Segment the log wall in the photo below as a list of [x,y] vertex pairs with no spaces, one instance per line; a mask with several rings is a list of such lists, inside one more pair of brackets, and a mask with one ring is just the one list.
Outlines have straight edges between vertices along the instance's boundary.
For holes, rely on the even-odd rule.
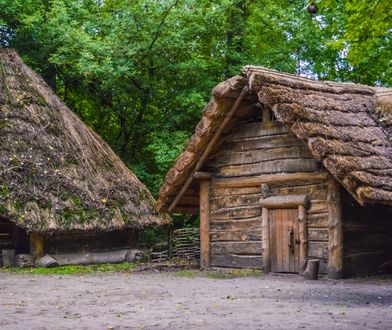
[[360,274],[374,274],[383,271],[380,267],[383,263],[392,262],[392,207],[380,205],[369,205],[362,207],[341,187],[342,202],[343,228],[343,242],[344,246],[343,253],[343,262],[344,276],[347,277]]
[[[296,173],[310,173],[322,171],[320,163],[314,159],[304,144],[291,133],[287,127],[278,122],[255,122],[235,126],[224,138],[222,145],[215,153],[211,155],[202,170],[215,173],[218,178],[232,178],[236,177],[247,178],[254,176],[267,174]],[[234,188],[215,187],[211,184],[210,191],[210,216],[211,262],[214,267],[262,268],[262,232],[261,207],[259,201],[262,196],[260,185]],[[328,186],[325,179],[306,180],[269,184],[270,194],[279,196],[308,194],[311,199],[311,205],[307,211],[308,221],[308,257],[314,259],[320,259],[321,272],[326,273],[328,254]]]

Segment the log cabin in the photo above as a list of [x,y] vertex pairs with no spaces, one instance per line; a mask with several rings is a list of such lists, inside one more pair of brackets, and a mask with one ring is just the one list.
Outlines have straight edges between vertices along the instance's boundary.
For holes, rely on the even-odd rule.
[[15,249],[16,253],[31,253],[37,258],[46,253],[54,254],[87,251],[103,251],[127,247],[136,248],[138,232],[146,226],[158,226],[170,222],[168,218],[160,215],[155,208],[155,202],[149,191],[128,169],[103,140],[89,128],[58,98],[44,81],[23,63],[21,59],[15,51],[2,49],[0,53],[0,249]]
[[309,259],[319,260],[320,273],[334,279],[378,272],[382,265],[392,261],[392,115],[392,89],[373,87],[349,83],[323,82],[253,66],[243,67],[241,74],[219,84],[213,91],[212,99],[205,108],[194,133],[168,173],[159,194],[158,210],[173,213],[200,214],[201,268],[218,267],[259,268],[266,272],[303,273]]

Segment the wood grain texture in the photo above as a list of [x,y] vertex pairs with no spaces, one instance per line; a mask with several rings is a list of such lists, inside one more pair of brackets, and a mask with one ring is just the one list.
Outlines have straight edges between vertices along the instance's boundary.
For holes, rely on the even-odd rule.
[[262,269],[263,265],[263,257],[260,255],[250,255],[248,256],[232,254],[218,255],[213,254],[211,257],[212,259],[212,266],[215,267],[241,268],[256,269]]
[[40,258],[45,254],[44,241],[44,237],[42,234],[34,232],[30,233],[30,254],[32,254],[35,259],[39,259]]
[[267,208],[262,208],[262,242],[263,252],[262,250],[263,258],[263,269],[264,273],[269,273],[271,269],[271,254],[270,228],[268,210]]
[[210,224],[209,217],[210,213],[209,208],[209,180],[201,180],[200,185],[200,266],[202,269],[211,268],[210,255]]

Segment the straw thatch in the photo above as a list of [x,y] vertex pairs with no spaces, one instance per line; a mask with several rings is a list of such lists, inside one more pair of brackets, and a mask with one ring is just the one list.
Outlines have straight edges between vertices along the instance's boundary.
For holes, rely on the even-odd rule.
[[[213,99],[204,110],[201,122],[196,126],[196,131],[168,174],[159,194],[158,207],[163,210],[169,206],[186,179],[191,173],[195,163],[225,115],[232,105],[244,86],[249,85],[250,94],[242,103],[237,112],[247,107],[254,102],[258,102],[273,109],[277,118],[291,128],[294,134],[306,144],[314,157],[320,160],[326,169],[361,203],[383,203],[392,204],[392,89],[371,87],[362,85],[346,83],[321,82],[258,67],[247,66],[243,69],[242,74],[220,84],[213,90]],[[234,118],[230,127],[239,119]]]
[[149,225],[164,224],[167,220],[161,217],[154,208],[154,200],[144,185],[133,175],[100,137],[82,123],[80,119],[67,108],[40,77],[27,67],[14,50],[0,50],[0,213],[28,231],[45,232],[56,232],[70,230],[111,230],[127,228],[139,228]]

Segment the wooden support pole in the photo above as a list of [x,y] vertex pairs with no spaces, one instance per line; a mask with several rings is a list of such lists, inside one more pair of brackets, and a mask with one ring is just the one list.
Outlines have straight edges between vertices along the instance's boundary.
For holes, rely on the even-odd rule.
[[42,234],[33,232],[31,233],[30,234],[30,254],[33,255],[34,258],[37,259],[41,258],[44,254],[44,237]]
[[339,279],[343,278],[343,231],[341,209],[341,204],[340,187],[338,182],[331,176],[329,176],[328,181],[328,192],[329,232],[329,242],[328,246],[329,252],[329,257],[327,270],[328,272],[328,278],[333,279]]
[[211,267],[210,254],[210,226],[209,215],[210,211],[209,202],[209,190],[210,182],[206,179],[201,179],[200,182],[200,265],[201,269],[207,269]]
[[270,246],[270,233],[269,226],[268,209],[266,208],[262,208],[262,248],[263,268],[263,272],[265,273],[269,273],[271,268]]
[[262,122],[270,122],[272,118],[272,114],[271,110],[265,107],[264,106],[262,113]]
[[212,137],[207,146],[200,157],[193,170],[168,208],[169,214],[173,210],[192,182],[194,178],[194,174],[201,168],[207,158],[226,127],[232,118],[237,109],[240,105],[243,100],[248,93],[249,87],[246,85],[243,89],[231,108],[224,118],[221,124],[217,130]]
[[302,276],[306,268],[307,263],[308,251],[308,239],[307,222],[306,211],[304,206],[299,204],[298,209],[299,231],[299,238],[300,242],[299,249],[299,274]]

